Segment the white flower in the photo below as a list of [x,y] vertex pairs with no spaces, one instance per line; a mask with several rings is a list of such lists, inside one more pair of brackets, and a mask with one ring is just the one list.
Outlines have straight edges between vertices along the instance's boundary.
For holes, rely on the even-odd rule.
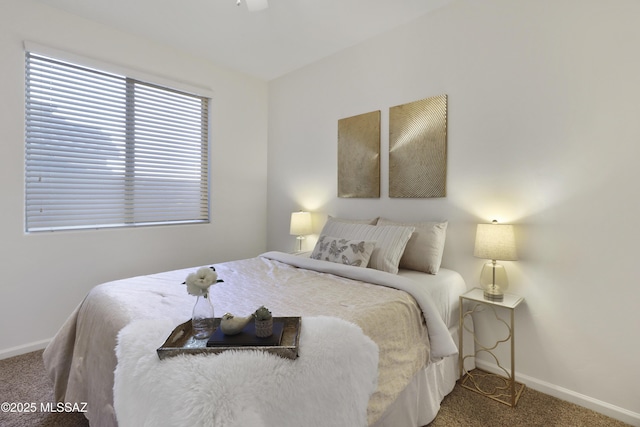
[[187,290],[190,295],[201,296],[206,295],[210,286],[217,282],[217,273],[212,268],[206,267],[201,267],[194,273],[189,274],[186,279]]

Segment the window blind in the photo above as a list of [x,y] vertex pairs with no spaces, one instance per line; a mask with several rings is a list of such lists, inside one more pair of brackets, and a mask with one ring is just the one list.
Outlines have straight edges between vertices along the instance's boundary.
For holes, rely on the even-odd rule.
[[26,57],[26,228],[28,232],[50,230],[204,222],[209,220],[208,161],[208,98],[187,93],[27,52]]

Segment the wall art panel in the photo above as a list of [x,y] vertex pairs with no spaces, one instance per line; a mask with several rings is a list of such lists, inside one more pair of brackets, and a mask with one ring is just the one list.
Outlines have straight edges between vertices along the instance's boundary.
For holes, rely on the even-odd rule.
[[433,198],[446,196],[447,138],[447,95],[441,95],[389,108],[389,196],[395,198]]
[[338,120],[338,197],[347,198],[380,198],[380,121],[381,111],[376,111]]

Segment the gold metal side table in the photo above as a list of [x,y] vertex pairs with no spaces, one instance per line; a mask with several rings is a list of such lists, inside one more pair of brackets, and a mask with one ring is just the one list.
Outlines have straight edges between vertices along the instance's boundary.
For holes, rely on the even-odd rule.
[[[524,389],[524,385],[515,381],[515,355],[514,350],[515,344],[514,315],[515,309],[525,298],[510,294],[505,294],[503,301],[492,301],[484,298],[483,289],[475,288],[460,296],[459,368],[460,376],[460,385],[471,390],[512,407],[516,405],[521,394]],[[497,320],[506,326],[508,334],[502,339],[498,339],[494,345],[489,347],[482,345],[477,338],[475,330],[464,324],[466,319],[477,313],[488,311],[489,308]],[[498,369],[502,374],[490,373],[477,368],[471,371],[465,370],[464,361],[469,358],[476,358],[481,352],[488,353],[494,359]],[[493,352],[500,344],[510,341],[511,359],[510,371],[503,367],[497,357]],[[463,336],[465,331],[471,333],[474,339],[475,348],[473,352],[465,356],[463,349]],[[498,315],[497,308],[503,308],[509,311],[509,323]]]

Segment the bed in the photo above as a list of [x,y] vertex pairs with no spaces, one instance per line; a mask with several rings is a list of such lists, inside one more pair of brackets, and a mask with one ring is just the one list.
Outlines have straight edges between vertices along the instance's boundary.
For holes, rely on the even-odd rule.
[[[183,279],[196,268],[177,270],[106,283],[93,288],[61,328],[44,352],[45,367],[53,381],[56,401],[87,402],[87,416],[92,426],[140,425],[140,419],[154,426],[157,419],[167,425],[194,414],[193,405],[202,405],[202,425],[245,425],[255,418],[251,425],[300,425],[296,419],[305,421],[305,425],[424,426],[433,420],[445,395],[453,389],[457,376],[457,340],[458,298],[467,288],[459,273],[440,267],[446,224],[429,222],[401,224],[376,220],[376,224],[345,221],[329,218],[312,253],[300,254],[268,252],[254,258],[214,264],[221,282],[210,288],[217,317],[228,311],[243,316],[266,304],[276,316],[301,316],[303,324],[298,360],[283,362],[273,355],[228,352],[217,356],[186,356],[169,362],[159,361],[154,350],[161,345],[174,327],[190,318],[195,298],[186,292]],[[260,376],[253,373],[279,369],[291,377],[298,367],[301,373],[291,381],[301,390],[272,395],[279,405],[262,401],[264,409],[254,409],[245,394],[228,402],[221,400],[233,394],[228,391]],[[205,397],[199,390],[184,413],[184,404],[175,407],[167,384],[178,384],[169,374],[179,369],[183,378],[188,366],[199,372],[233,372],[233,384],[216,382],[219,395]],[[427,264],[417,268],[410,258],[418,250]],[[186,382],[185,389],[193,389],[201,376]],[[306,369],[327,363],[332,360],[332,368]],[[277,411],[288,412],[286,421],[278,418]],[[354,414],[340,413],[340,403],[346,412],[353,406]],[[329,422],[328,412],[343,421]],[[374,372],[365,373],[365,367],[374,363]],[[191,391],[174,390],[179,397]],[[252,372],[248,379],[240,381],[241,375]],[[342,351],[328,350],[337,343]],[[310,381],[318,386],[305,387]],[[310,398],[303,393],[317,393]],[[216,377],[210,381],[227,381]]]

